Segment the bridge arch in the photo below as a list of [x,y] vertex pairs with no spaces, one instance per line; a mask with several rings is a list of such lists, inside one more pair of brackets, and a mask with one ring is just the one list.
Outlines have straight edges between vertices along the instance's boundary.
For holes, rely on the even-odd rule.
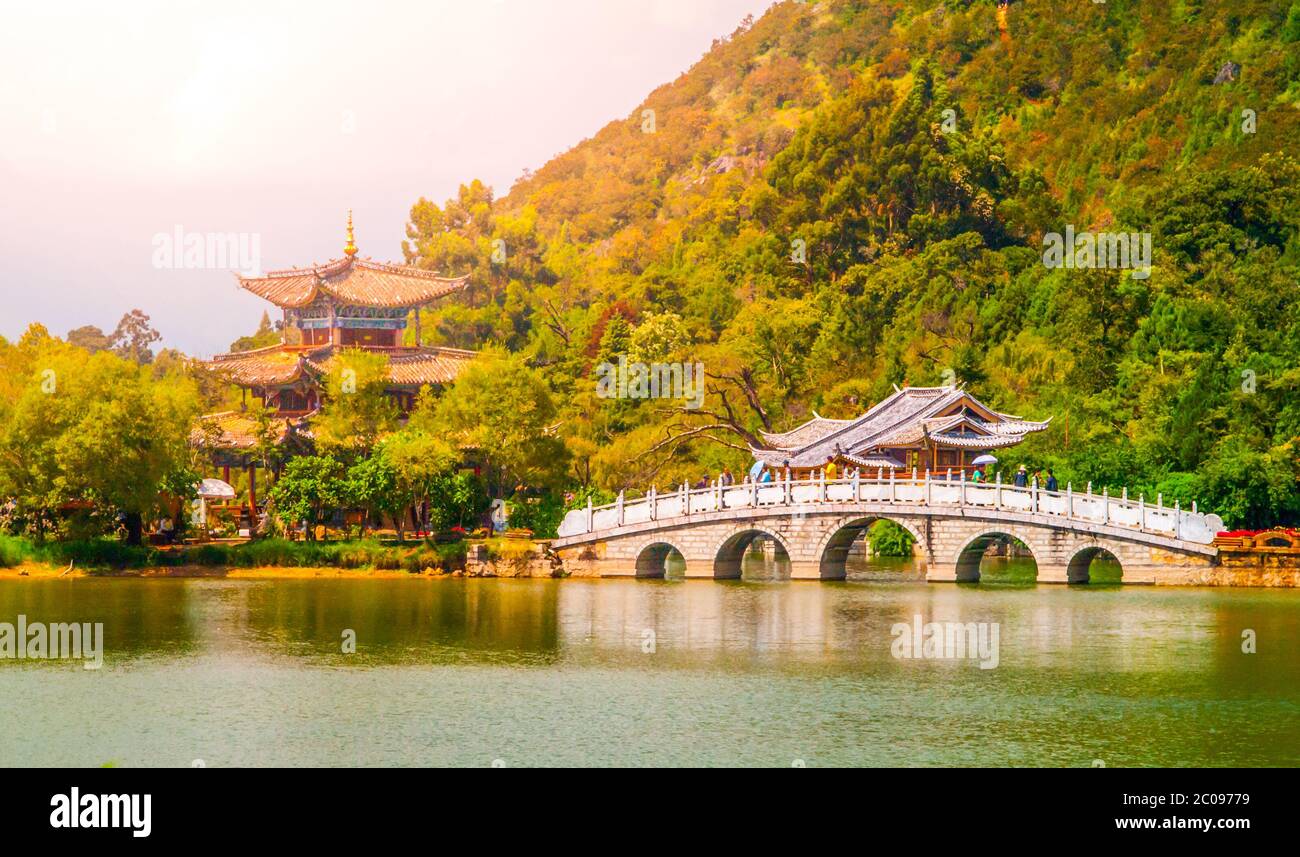
[[1094,543],[1077,550],[1071,557],[1067,566],[1067,582],[1071,584],[1084,584],[1092,582],[1090,569],[1093,561],[1099,558],[1109,558],[1119,566],[1121,578],[1123,574],[1123,562],[1113,549]]
[[643,544],[636,549],[635,569],[635,578],[662,579],[667,576],[667,568],[670,558],[681,562],[684,568],[686,563],[684,553],[671,542],[660,539],[656,539]]
[[720,541],[712,551],[715,579],[740,579],[742,575],[742,564],[745,554],[756,540],[763,538],[769,539],[777,545],[779,559],[780,554],[784,554],[786,562],[789,564],[791,555],[786,539],[766,527],[754,525],[748,525],[736,529]]
[[859,517],[836,520],[816,546],[814,556],[819,560],[819,577],[823,580],[844,580],[847,574],[846,562],[851,547],[856,540],[877,521],[885,520],[903,528],[911,535],[927,554],[926,541],[915,525],[907,521],[892,517],[877,515]]
[[989,547],[1000,540],[1009,539],[1022,544],[1028,549],[1035,563],[1035,579],[1041,566],[1048,555],[1046,547],[1038,543],[1037,539],[1016,527],[990,529],[966,542],[956,553],[954,563],[956,580],[960,582],[978,582],[981,578],[981,563]]

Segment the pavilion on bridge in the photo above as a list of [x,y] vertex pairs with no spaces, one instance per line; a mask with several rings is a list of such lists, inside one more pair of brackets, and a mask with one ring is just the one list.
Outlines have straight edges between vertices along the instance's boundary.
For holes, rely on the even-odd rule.
[[752,450],[755,458],[778,472],[788,467],[794,479],[809,478],[833,459],[841,474],[856,469],[868,473],[929,471],[941,477],[951,473],[954,478],[975,471],[974,459],[1021,443],[1029,434],[1045,430],[1051,421],[1036,422],[992,410],[959,385],[938,387],[903,387],[855,419],[835,420],[814,414],[814,418],[785,433],[761,433],[766,446]]
[[[310,442],[310,418],[321,408],[323,388],[332,365],[345,349],[359,349],[387,356],[389,381],[385,392],[407,414],[424,388],[438,389],[454,381],[476,353],[467,350],[422,346],[421,309],[466,287],[468,277],[446,278],[419,268],[358,258],[350,212],[344,256],[321,265],[272,272],[260,277],[238,277],[240,286],[283,310],[282,343],[253,351],[219,355],[202,364],[209,372],[244,390],[245,409],[202,416],[190,439],[195,446],[209,452],[229,484],[232,468],[248,472],[248,521],[257,521],[257,450],[269,443],[287,456],[303,450]],[[246,409],[249,393],[269,411],[270,424]],[[403,344],[410,320],[414,321],[414,346]]]

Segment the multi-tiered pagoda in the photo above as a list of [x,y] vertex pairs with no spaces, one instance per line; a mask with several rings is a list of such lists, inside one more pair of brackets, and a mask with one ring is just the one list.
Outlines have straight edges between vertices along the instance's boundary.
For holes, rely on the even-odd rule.
[[[346,348],[382,353],[388,358],[389,383],[386,392],[407,413],[424,387],[437,388],[454,381],[475,352],[421,345],[420,313],[423,308],[466,287],[468,278],[448,278],[411,266],[377,262],[358,256],[350,213],[343,257],[320,265],[271,272],[261,277],[238,277],[240,286],[279,307],[283,311],[282,342],[262,349],[219,355],[203,365],[210,371],[241,388],[273,413],[272,440],[278,445],[290,445],[309,433],[309,420],[321,406],[322,391],[333,360]],[[257,422],[247,410],[207,415],[194,432],[194,444],[210,451],[228,483],[232,467],[248,470],[250,516],[257,516],[256,447],[268,427]],[[406,327],[414,320],[414,346],[404,345]]]

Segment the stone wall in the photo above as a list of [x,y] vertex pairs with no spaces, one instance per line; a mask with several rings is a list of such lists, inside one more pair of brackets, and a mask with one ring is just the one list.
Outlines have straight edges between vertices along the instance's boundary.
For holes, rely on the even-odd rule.
[[512,578],[547,578],[564,576],[564,570],[559,557],[550,551],[546,543],[519,542],[507,544],[507,548],[494,550],[482,543],[472,543],[468,548],[463,577]]
[[1300,549],[1266,548],[1244,549],[1220,548],[1219,565],[1202,580],[1197,580],[1192,584],[1267,587],[1300,587]]

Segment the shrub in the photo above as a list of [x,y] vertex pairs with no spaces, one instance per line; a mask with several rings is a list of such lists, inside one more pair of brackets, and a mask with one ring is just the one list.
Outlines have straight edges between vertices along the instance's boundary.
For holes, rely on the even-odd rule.
[[874,556],[911,557],[915,539],[905,528],[887,520],[879,520],[872,524],[869,530],[870,549]]

